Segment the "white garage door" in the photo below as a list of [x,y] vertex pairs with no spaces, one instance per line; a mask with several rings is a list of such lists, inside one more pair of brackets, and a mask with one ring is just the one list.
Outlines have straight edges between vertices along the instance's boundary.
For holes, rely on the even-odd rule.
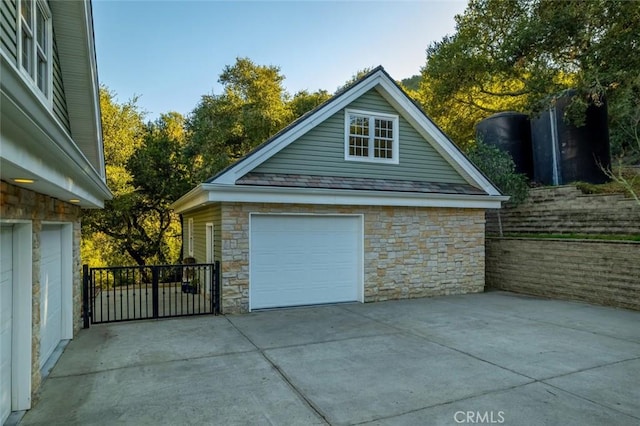
[[62,338],[62,256],[61,227],[46,227],[41,230],[41,258],[40,273],[41,295],[40,315],[41,322],[40,335],[41,339],[40,346],[40,369],[44,365],[55,349]]
[[260,215],[252,215],[251,222],[250,263],[250,309],[257,309],[341,302],[361,300],[362,231],[361,217],[351,216]]
[[0,425],[5,423],[4,422],[11,412],[12,364],[12,304],[13,294],[12,290],[13,282],[12,278],[13,274],[12,269],[13,264],[12,253],[13,249],[12,238],[12,227],[0,227]]

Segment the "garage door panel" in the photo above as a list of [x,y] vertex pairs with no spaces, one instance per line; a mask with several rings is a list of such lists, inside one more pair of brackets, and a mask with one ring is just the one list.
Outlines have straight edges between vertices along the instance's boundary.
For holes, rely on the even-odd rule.
[[62,260],[61,227],[44,227],[41,233],[41,251],[40,282],[41,300],[40,311],[41,315],[40,334],[41,339],[40,348],[40,366],[41,368],[55,349],[62,337]]
[[3,424],[10,413],[11,409],[12,367],[12,357],[13,299],[13,235],[12,228],[8,227],[0,227],[0,424]]
[[361,218],[352,216],[323,216],[253,215],[251,226],[251,254],[250,296],[252,309],[352,301],[358,300],[360,282],[361,254]]

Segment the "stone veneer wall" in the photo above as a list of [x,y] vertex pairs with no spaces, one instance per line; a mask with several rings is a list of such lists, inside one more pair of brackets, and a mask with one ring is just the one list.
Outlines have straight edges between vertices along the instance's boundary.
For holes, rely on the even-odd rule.
[[500,235],[500,228],[498,218],[499,213],[504,235],[513,234],[581,234],[585,235],[598,234],[608,234],[636,235],[640,234],[640,206],[632,199],[620,194],[584,194],[574,186],[569,185],[554,187],[545,187],[530,189],[528,201],[516,207],[509,207],[499,210],[487,210],[486,214],[487,222],[487,235]]
[[33,296],[32,305],[32,385],[32,392],[35,396],[41,382],[39,363],[40,336],[40,233],[44,222],[66,222],[72,224],[73,228],[73,323],[74,335],[79,331],[81,324],[82,294],[82,277],[80,251],[81,227],[80,219],[81,211],[79,207],[39,193],[0,181],[0,220],[27,220],[32,222],[33,239],[32,292]]
[[487,287],[554,298],[579,300],[597,304],[640,310],[640,243],[623,241],[579,240],[519,238],[487,238],[486,263],[486,273]]
[[298,205],[243,203],[221,203],[221,241],[222,247],[221,270],[222,311],[227,314],[248,311],[249,293],[249,213],[306,213],[329,214],[364,214],[364,294],[366,302],[479,292],[484,290],[485,249],[484,244],[484,209],[419,208],[405,207]]

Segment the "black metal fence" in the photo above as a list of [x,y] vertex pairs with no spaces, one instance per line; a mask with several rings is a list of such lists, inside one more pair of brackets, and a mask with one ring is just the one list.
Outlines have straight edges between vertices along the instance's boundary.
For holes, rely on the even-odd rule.
[[220,314],[220,286],[219,261],[214,264],[195,264],[109,267],[95,268],[83,267],[83,313],[84,327],[88,328],[90,324],[136,320],[211,314]]

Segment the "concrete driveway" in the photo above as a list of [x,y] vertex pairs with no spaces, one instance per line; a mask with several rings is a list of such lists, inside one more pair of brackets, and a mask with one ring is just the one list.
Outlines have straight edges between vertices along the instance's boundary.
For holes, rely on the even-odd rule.
[[424,425],[491,424],[520,425],[640,425],[640,313],[585,304],[536,298],[501,292],[491,293],[366,304],[350,304],[268,311],[236,316],[199,317],[95,326],[83,332],[68,347],[44,385],[37,405],[25,415],[21,424],[136,425],[227,425],[260,424],[289,425],[326,424]]

